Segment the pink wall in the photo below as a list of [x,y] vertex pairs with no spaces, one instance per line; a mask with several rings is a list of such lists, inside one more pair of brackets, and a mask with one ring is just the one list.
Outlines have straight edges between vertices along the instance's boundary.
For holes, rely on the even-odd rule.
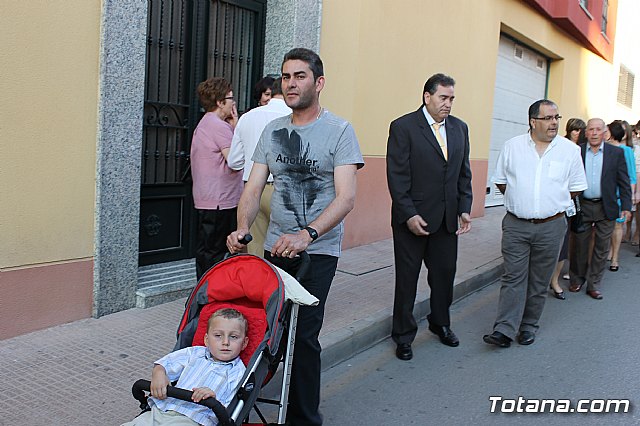
[[40,266],[9,271],[0,272],[0,339],[4,339],[60,324],[90,317],[92,313],[93,283],[93,260],[86,260],[54,265]]
[[[343,242],[343,249],[349,248],[391,238],[391,202],[386,179],[386,160],[382,157],[365,157],[365,167],[358,172],[357,198],[355,207],[345,220],[345,238]],[[488,160],[471,160],[472,180],[474,199],[472,210],[472,217],[479,217],[484,216],[484,204],[486,193],[486,185]]]
[[385,158],[375,157],[365,157],[365,167],[360,170],[357,175],[358,182],[356,203],[354,208],[345,220],[345,238],[343,242],[343,249],[346,249],[389,238],[391,237],[391,202],[386,179],[386,165]]

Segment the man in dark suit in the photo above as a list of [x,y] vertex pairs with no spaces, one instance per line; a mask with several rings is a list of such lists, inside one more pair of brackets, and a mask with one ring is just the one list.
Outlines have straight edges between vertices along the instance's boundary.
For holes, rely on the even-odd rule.
[[392,201],[392,225],[396,279],[394,301],[392,337],[397,345],[396,356],[402,360],[412,359],[411,344],[417,332],[417,324],[413,314],[418,278],[422,261],[428,269],[427,281],[431,290],[430,302],[431,312],[428,316],[429,330],[438,335],[442,343],[449,346],[458,346],[459,340],[450,328],[449,308],[452,301],[457,255],[457,236],[470,230],[472,197],[468,126],[450,113],[454,97],[454,79],[442,74],[435,74],[428,79],[424,86],[422,107],[393,121],[390,126],[387,150],[387,179]]
[[[604,143],[605,124],[602,119],[595,118],[588,121],[586,132],[588,142],[580,145],[587,178],[588,188],[580,197],[583,219],[588,228],[587,232],[575,233],[575,244],[570,257],[570,291],[579,292],[584,284],[587,283],[587,294],[597,300],[604,298],[599,286],[605,269],[605,260],[610,247],[611,236],[615,225],[615,220],[626,221],[630,219],[631,201],[631,189],[623,149]],[[589,259],[589,244],[593,228],[595,235],[593,251]]]

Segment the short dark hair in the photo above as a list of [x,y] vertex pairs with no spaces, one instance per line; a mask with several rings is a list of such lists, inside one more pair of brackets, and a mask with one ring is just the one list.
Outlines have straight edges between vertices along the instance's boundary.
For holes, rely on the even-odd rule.
[[313,74],[314,80],[315,82],[319,77],[324,76],[323,64],[321,59],[318,54],[311,50],[306,48],[294,48],[285,54],[282,64],[283,66],[286,61],[293,60],[300,60],[307,63]]
[[217,102],[224,101],[226,96],[232,89],[231,84],[225,79],[221,77],[212,77],[200,83],[197,88],[197,93],[201,104],[207,112],[217,110]]
[[424,87],[423,94],[428,92],[433,95],[437,90],[437,86],[440,85],[446,87],[455,86],[455,80],[451,77],[441,73],[438,73],[431,76],[425,83]]
[[539,116],[540,110],[541,105],[546,105],[555,106],[557,109],[557,104],[554,102],[550,100],[546,99],[542,99],[537,101],[530,105],[528,112],[528,116],[529,128],[531,129],[532,127],[530,121],[533,118],[535,118]]
[[276,95],[281,95],[283,94],[282,89],[282,80],[281,76],[276,77],[275,79],[271,89],[272,91],[272,97]]
[[611,137],[616,141],[621,143],[624,138],[625,134],[625,130],[621,121],[620,120],[616,120],[608,124],[609,131],[611,135]]
[[262,78],[255,84],[253,97],[256,102],[259,102],[261,98],[263,93],[268,89],[272,89],[273,84],[275,80],[272,76],[267,76]]
[[438,73],[433,75],[426,81],[424,85],[422,97],[422,102],[425,106],[424,94],[428,92],[432,95],[436,92],[439,85],[444,87],[448,87],[455,86],[455,80],[451,77],[441,73]]

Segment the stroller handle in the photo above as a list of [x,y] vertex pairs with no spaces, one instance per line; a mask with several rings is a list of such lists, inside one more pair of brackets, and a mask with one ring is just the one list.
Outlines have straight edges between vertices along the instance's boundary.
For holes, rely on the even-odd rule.
[[247,233],[243,238],[238,241],[241,244],[246,245],[250,243],[253,239],[253,238],[251,234]]
[[[295,277],[299,282],[303,277],[304,278],[310,268],[311,264],[311,260],[309,254],[305,251],[297,253],[301,260],[300,266]],[[240,244],[246,245],[250,243],[253,239],[252,234],[246,233],[243,238],[238,241]],[[225,259],[230,256],[229,255],[225,255]]]
[[295,277],[297,281],[301,281],[306,275],[310,268],[311,264],[311,259],[309,255],[306,251],[301,251],[303,252],[298,253],[298,255],[301,259],[301,263]]
[[[215,398],[208,398],[196,403],[191,399],[194,392],[172,386],[167,386],[167,396],[190,402],[204,406],[212,410],[218,419],[219,426],[236,426],[235,422],[230,417],[225,407]],[[141,402],[141,404],[146,404],[147,397],[144,391],[150,391],[150,380],[139,379],[134,384],[132,388],[132,393],[135,399]]]
[[[245,246],[249,244],[253,239],[252,235],[248,233],[247,233],[243,238],[238,240],[239,243],[245,245]],[[230,252],[226,252],[223,257],[223,260],[225,260],[230,257],[234,254]]]

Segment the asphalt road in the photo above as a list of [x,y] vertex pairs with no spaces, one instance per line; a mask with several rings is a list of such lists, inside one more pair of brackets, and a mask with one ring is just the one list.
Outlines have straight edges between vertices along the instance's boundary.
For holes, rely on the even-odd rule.
[[[414,359],[408,362],[398,361],[394,354],[395,346],[390,338],[324,373],[322,411],[325,417],[325,425],[531,425],[625,425],[640,424],[640,342],[638,328],[640,305],[640,258],[633,257],[638,249],[623,243],[619,271],[614,273],[607,271],[603,281],[604,300],[593,300],[584,293],[566,293],[568,297],[564,302],[549,296],[535,343],[528,347],[514,343],[508,350],[488,345],[482,341],[482,335],[490,333],[496,314],[499,286],[497,282],[457,303],[452,310],[452,328],[461,340],[459,348],[444,347],[426,328],[423,321],[414,345]],[[498,396],[506,400],[527,399],[519,405],[523,408],[534,399],[569,399],[574,409],[579,400],[630,399],[631,405],[628,413],[548,413],[496,413],[491,413],[491,396]],[[582,406],[603,410],[601,402],[592,401]],[[517,409],[517,403],[506,402],[504,407]]]

